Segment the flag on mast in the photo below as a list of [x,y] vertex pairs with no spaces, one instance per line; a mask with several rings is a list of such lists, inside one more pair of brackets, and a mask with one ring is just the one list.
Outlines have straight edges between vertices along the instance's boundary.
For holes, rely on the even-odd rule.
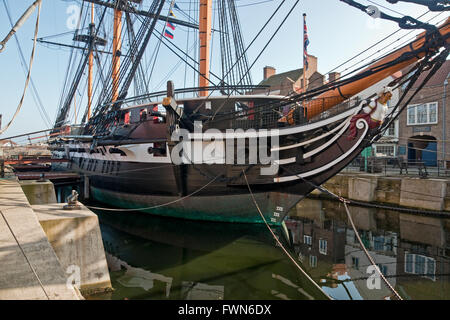
[[[303,26],[304,24],[303,31],[304,29],[303,35],[304,33],[303,40],[303,84],[302,88],[303,92],[306,92],[307,85],[306,72],[308,69],[308,59],[307,46],[309,45],[309,41],[307,32],[306,17],[306,13],[303,13]],[[306,107],[304,101],[303,102],[303,115],[305,119],[306,117]]]
[[167,24],[167,28],[168,27],[172,29],[173,30],[175,30],[175,26],[170,22],[167,22],[166,26]]
[[[164,36],[168,38],[172,39],[174,38],[174,34],[166,29],[164,31]],[[166,27],[171,28],[169,29],[175,30],[175,25],[172,23],[168,21],[166,23]],[[169,16],[176,18],[175,14],[173,13],[172,9],[169,9]]]
[[306,14],[304,12],[303,17],[304,26],[303,49],[303,58],[304,70],[307,70],[308,68],[308,57],[307,48],[309,44],[309,40],[307,32],[306,18]]
[[169,38],[172,39],[174,38],[174,36],[170,31],[166,30],[165,29],[164,35]]

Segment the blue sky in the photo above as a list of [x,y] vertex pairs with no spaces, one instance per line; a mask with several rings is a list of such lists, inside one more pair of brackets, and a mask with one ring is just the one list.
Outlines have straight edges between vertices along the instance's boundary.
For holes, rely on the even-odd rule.
[[[256,62],[252,70],[253,81],[257,83],[262,80],[262,68],[268,64],[283,72],[302,67],[302,14],[306,12],[310,43],[308,52],[318,57],[319,72],[326,73],[342,63],[398,29],[397,25],[392,22],[372,19],[360,11],[338,0],[301,0],[295,9],[267,49]],[[52,122],[55,118],[68,62],[69,50],[38,44],[32,72],[32,77],[47,112]],[[10,120],[21,97],[26,76],[23,70],[14,37],[7,44],[6,50],[0,54],[0,85],[2,96],[0,104],[0,112],[3,116],[3,126]],[[236,0],[246,44],[248,44],[282,0]],[[72,5],[78,5],[81,1],[57,0],[43,0],[39,33],[38,38],[71,31],[66,26],[71,14],[66,11]],[[47,128],[29,88],[20,115],[3,137]],[[28,0],[0,0],[0,36],[1,40],[11,29],[2,1],[6,1],[11,11],[12,19],[16,21],[32,1]],[[379,7],[385,12],[395,16],[402,14],[416,17],[428,11],[427,7],[411,4],[400,3],[393,6],[384,0],[359,0],[361,4],[369,5],[374,3],[388,7],[396,12]],[[162,86],[157,86],[167,75],[168,71],[178,64],[179,59],[161,48],[164,59],[158,61],[150,86],[153,90],[164,90],[164,80]],[[281,11],[260,38],[247,52],[251,64],[295,1],[288,0]],[[27,65],[31,53],[36,14],[35,12],[17,34],[21,43]],[[391,48],[412,37],[414,33],[406,35],[409,31],[400,31],[375,50],[393,42]],[[174,43],[185,49],[187,29],[178,26],[174,32],[175,36]],[[184,68],[180,65],[170,77],[178,88],[183,86]],[[188,0],[179,0],[177,5],[188,13],[189,7]],[[70,35],[47,40],[70,43]],[[438,14],[429,12],[420,19],[425,22]],[[375,52],[371,49],[351,63],[357,62]],[[430,21],[436,23],[446,17],[445,13]],[[337,72],[342,71],[351,64],[338,68]],[[178,19],[184,19],[183,15],[176,12]],[[217,71],[214,58],[212,69]],[[80,89],[80,102],[84,91]]]

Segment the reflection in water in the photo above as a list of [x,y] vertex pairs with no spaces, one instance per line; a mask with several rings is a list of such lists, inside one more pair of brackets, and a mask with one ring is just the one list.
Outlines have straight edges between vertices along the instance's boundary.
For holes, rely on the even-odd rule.
[[[446,219],[400,213],[395,211],[370,208],[350,207],[353,220],[366,248],[390,283],[404,299],[450,299],[450,269],[449,265],[450,219]],[[292,211],[286,224],[292,234],[294,250],[314,279],[318,280],[325,292],[337,299],[392,299],[392,293],[382,281],[377,282],[375,270],[371,269],[369,261],[360,247],[352,228],[348,223],[344,208],[338,202],[306,199],[298,204],[296,210]]]
[[140,268],[136,268],[131,266],[125,262],[114,256],[108,254],[107,258],[110,271],[113,272],[122,270],[123,268],[126,270],[125,274],[117,279],[118,283],[125,287],[140,287],[147,291],[148,291],[154,287],[154,280],[160,281],[166,284],[166,297],[169,297],[171,287],[173,278],[166,277],[160,274],[154,273]]
[[[303,300],[326,299],[326,296],[307,280],[277,246],[275,241],[264,225],[213,223],[164,218],[138,213],[123,213],[97,212],[99,216],[114,292],[107,295],[94,296],[89,298],[118,299],[213,299],[217,300],[228,299],[272,299]],[[284,246],[289,247],[281,228],[274,230]]]
[[[164,218],[138,213],[97,212],[99,216],[114,292],[90,298],[95,299],[256,299],[310,300],[317,299],[327,299],[299,271],[280,249],[264,225],[213,223]],[[449,257],[450,219],[444,219],[400,213],[395,211],[350,207],[352,217],[365,246],[382,272],[404,299],[450,299]],[[359,246],[352,228],[348,224],[344,208],[338,202],[304,199],[289,214],[286,224],[289,236],[285,236],[282,228],[274,230],[283,243],[300,262],[302,266],[327,294],[336,299],[392,299],[392,293],[370,267],[370,263]]]

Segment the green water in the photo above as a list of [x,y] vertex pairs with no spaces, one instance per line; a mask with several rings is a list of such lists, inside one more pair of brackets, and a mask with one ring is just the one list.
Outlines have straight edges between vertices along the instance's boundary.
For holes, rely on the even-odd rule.
[[[273,228],[276,235],[298,263],[323,290],[318,290],[297,268],[276,243],[265,225],[202,222],[158,217],[146,214],[125,212],[98,212],[114,292],[88,297],[88,299],[189,299],[212,299],[216,300],[247,299],[265,300],[270,299],[297,300],[327,299],[325,292],[334,299],[346,300],[353,299],[389,299],[393,294],[381,280],[378,286],[367,270],[369,263],[355,239],[353,231],[347,224],[347,218],[342,207],[337,202],[304,199],[290,214],[286,221],[287,233],[281,227]],[[405,299],[450,299],[449,256],[450,220],[418,216],[391,211],[352,207],[351,213],[365,245],[389,281]]]

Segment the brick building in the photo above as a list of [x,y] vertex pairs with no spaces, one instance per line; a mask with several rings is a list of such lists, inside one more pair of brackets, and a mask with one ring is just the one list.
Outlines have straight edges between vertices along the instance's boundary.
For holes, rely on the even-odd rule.
[[[277,74],[275,68],[267,65],[263,70],[263,79],[258,85],[269,86],[269,88],[260,90],[255,90],[252,94],[269,94],[285,96],[293,92],[303,92],[303,69],[301,68]],[[373,145],[374,156],[393,157],[397,156],[398,148],[398,134],[399,136],[398,120],[396,120],[385,133],[381,139]],[[308,91],[313,89],[340,78],[340,73],[336,72],[329,73],[328,76],[322,74],[317,71],[318,63],[317,57],[309,55],[309,67],[306,73],[306,82]],[[357,95],[361,99],[367,99],[375,93],[377,93],[395,79],[395,77],[387,77],[387,78],[364,90]],[[397,102],[399,98],[399,90],[394,90],[392,99],[388,103],[389,108],[392,108]]]
[[[303,89],[303,68],[293,70],[277,74],[275,68],[267,65],[263,70],[263,80],[258,84],[260,85],[269,86],[269,88],[264,90],[255,90],[253,94],[268,93],[275,95],[287,95],[293,92],[301,92]],[[323,75],[317,71],[318,60],[317,57],[309,55],[309,66],[305,73],[307,89],[312,89],[323,85],[325,80]],[[333,80],[337,77],[339,77],[339,73],[330,73],[329,80]]]
[[[428,166],[435,166],[438,164],[442,167],[450,168],[450,102],[447,85],[450,73],[450,61],[446,61],[443,65],[409,104],[404,112],[399,115],[399,149],[398,155],[411,162],[418,161],[422,161]],[[429,73],[425,72],[419,78],[414,87],[417,88],[421,82]],[[414,88],[408,94],[406,99],[414,92]]]

